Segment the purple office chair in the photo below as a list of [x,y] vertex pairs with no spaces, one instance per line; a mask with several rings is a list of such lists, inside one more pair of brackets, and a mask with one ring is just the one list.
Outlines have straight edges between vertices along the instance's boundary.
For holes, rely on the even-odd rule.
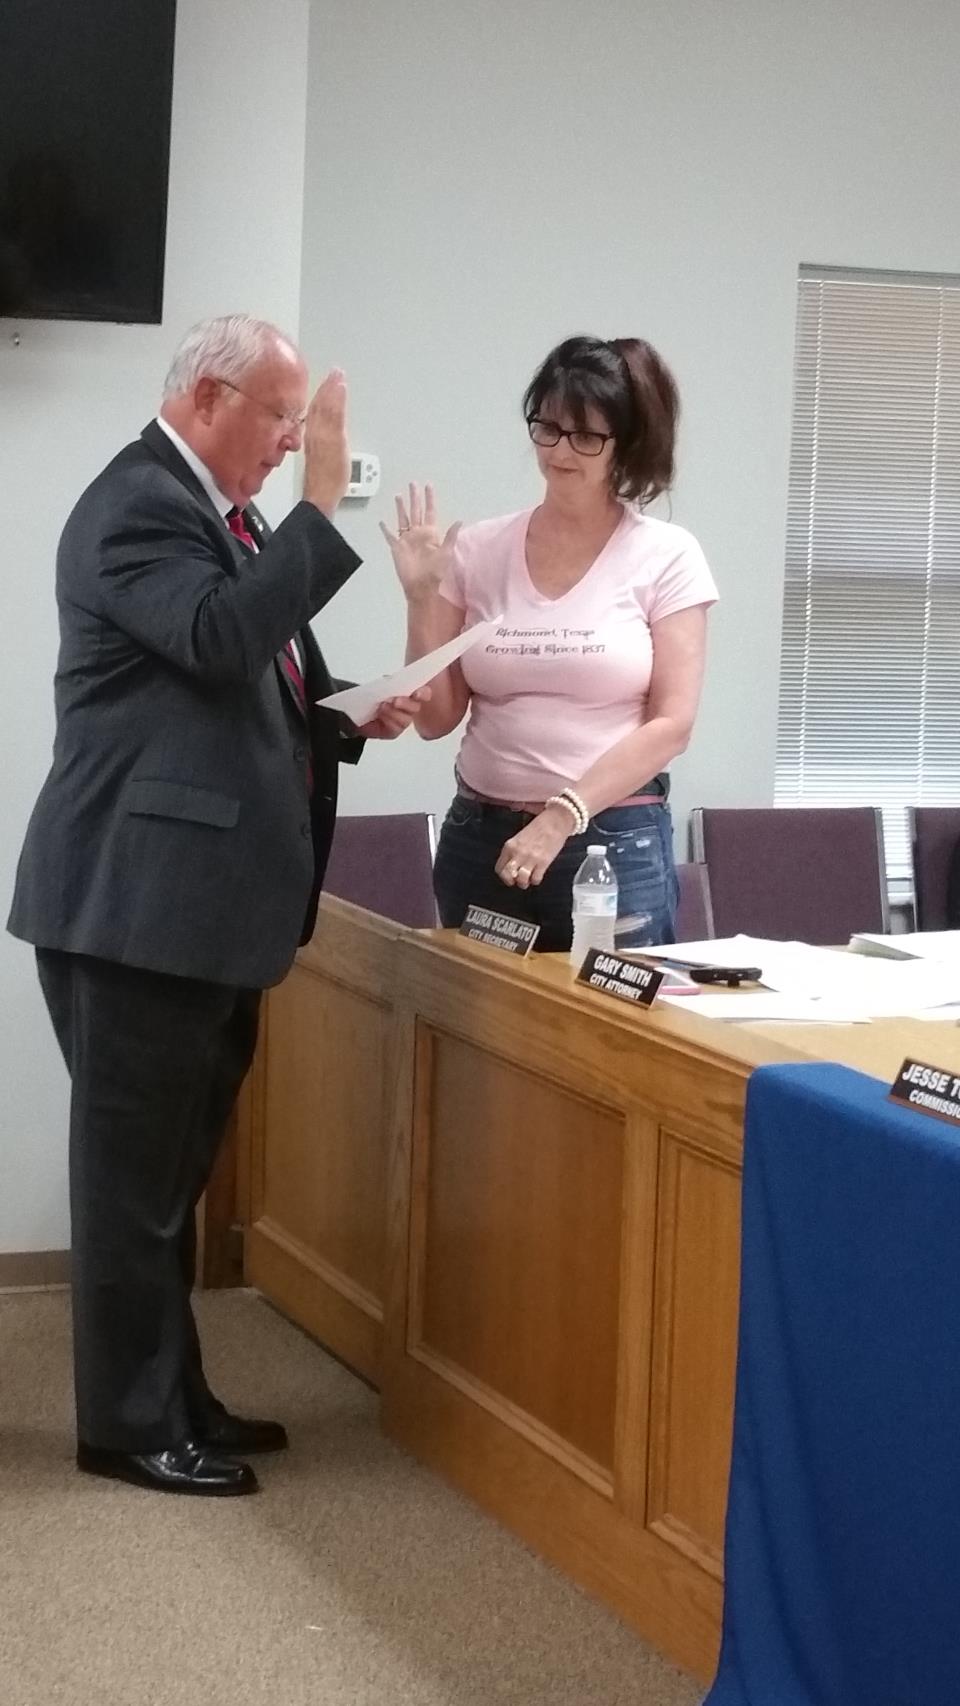
[[816,944],[845,944],[853,931],[887,932],[889,923],[881,812],[872,807],[699,808],[691,814],[691,836],[694,858],[707,864],[716,935],[721,938],[741,933],[774,939],[797,939]]
[[917,930],[939,930],[952,927],[947,908],[948,874],[950,863],[960,842],[960,806],[954,807],[914,807],[909,809],[916,920]]
[[433,816],[425,812],[338,817],[324,884],[324,891],[399,923],[416,928],[434,928],[438,921],[432,878],[435,845]]
[[705,864],[691,862],[678,864],[676,870],[679,886],[679,897],[675,929],[676,940],[681,943],[712,939],[715,935],[708,871]]

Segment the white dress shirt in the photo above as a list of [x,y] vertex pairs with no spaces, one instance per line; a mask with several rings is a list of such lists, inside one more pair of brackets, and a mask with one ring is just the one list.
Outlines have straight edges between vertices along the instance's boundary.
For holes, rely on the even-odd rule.
[[158,416],[155,422],[168,437],[178,452],[199,481],[219,514],[225,519],[229,511],[236,507],[231,500],[218,487],[209,469],[169,423],[162,416]]

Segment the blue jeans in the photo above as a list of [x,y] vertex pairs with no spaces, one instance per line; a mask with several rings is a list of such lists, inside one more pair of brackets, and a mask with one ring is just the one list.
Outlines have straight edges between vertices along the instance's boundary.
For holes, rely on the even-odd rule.
[[531,821],[531,815],[457,795],[451,805],[441,828],[433,881],[442,925],[457,928],[471,903],[540,925],[537,951],[569,951],[572,937],[572,884],[589,844],[603,843],[618,880],[617,946],[635,948],[673,942],[677,897],[677,881],[673,856],[671,815],[667,805],[637,805],[607,808],[594,816],[586,833],[571,835],[539,885],[525,890],[502,883],[494,869],[505,841]]

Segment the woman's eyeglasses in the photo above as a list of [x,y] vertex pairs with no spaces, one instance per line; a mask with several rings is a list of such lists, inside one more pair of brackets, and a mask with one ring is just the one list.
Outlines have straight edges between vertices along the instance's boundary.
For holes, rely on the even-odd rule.
[[583,429],[563,429],[557,423],[534,416],[527,419],[528,432],[533,443],[542,447],[555,447],[562,437],[568,439],[572,449],[578,454],[586,456],[597,456],[601,454],[606,444],[614,438],[615,434]]

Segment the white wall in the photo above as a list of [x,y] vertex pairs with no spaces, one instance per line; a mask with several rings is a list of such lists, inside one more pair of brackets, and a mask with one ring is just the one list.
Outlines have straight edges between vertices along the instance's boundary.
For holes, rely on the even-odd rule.
[[[301,215],[306,87],[307,0],[284,0],[282,30],[269,0],[179,0],[176,54],[164,325],[154,328],[0,321],[0,513],[3,521],[5,634],[0,685],[3,738],[3,810],[0,822],[0,901],[5,913],[26,820],[49,762],[53,725],[51,683],[58,640],[52,575],[57,538],[67,513],[88,480],[155,413],[167,361],[179,334],[200,317],[237,309],[264,315],[296,332],[299,315]],[[65,1164],[68,1083],[38,990],[31,949],[0,934],[0,1251],[63,1248],[68,1242]],[[275,476],[263,507],[276,517],[292,497],[293,469]]]
[[[699,535],[721,584],[703,713],[690,750],[673,771],[680,817],[691,805],[771,801],[797,264],[801,261],[960,272],[960,125],[960,9],[953,0],[903,6],[899,0],[727,0],[602,0],[598,6],[542,0],[449,4],[441,0],[324,0],[312,12],[304,238],[303,337],[320,358],[345,364],[353,392],[354,444],[382,454],[386,495],[344,523],[370,561],[320,623],[339,673],[385,668],[397,655],[400,609],[375,523],[400,481],[433,476],[448,519],[500,513],[530,502],[538,488],[518,409],[527,376],[554,341],[574,331],[647,335],[675,366],[685,406],[673,516]],[[452,744],[369,755],[344,789],[347,808],[442,807],[448,796]]]

